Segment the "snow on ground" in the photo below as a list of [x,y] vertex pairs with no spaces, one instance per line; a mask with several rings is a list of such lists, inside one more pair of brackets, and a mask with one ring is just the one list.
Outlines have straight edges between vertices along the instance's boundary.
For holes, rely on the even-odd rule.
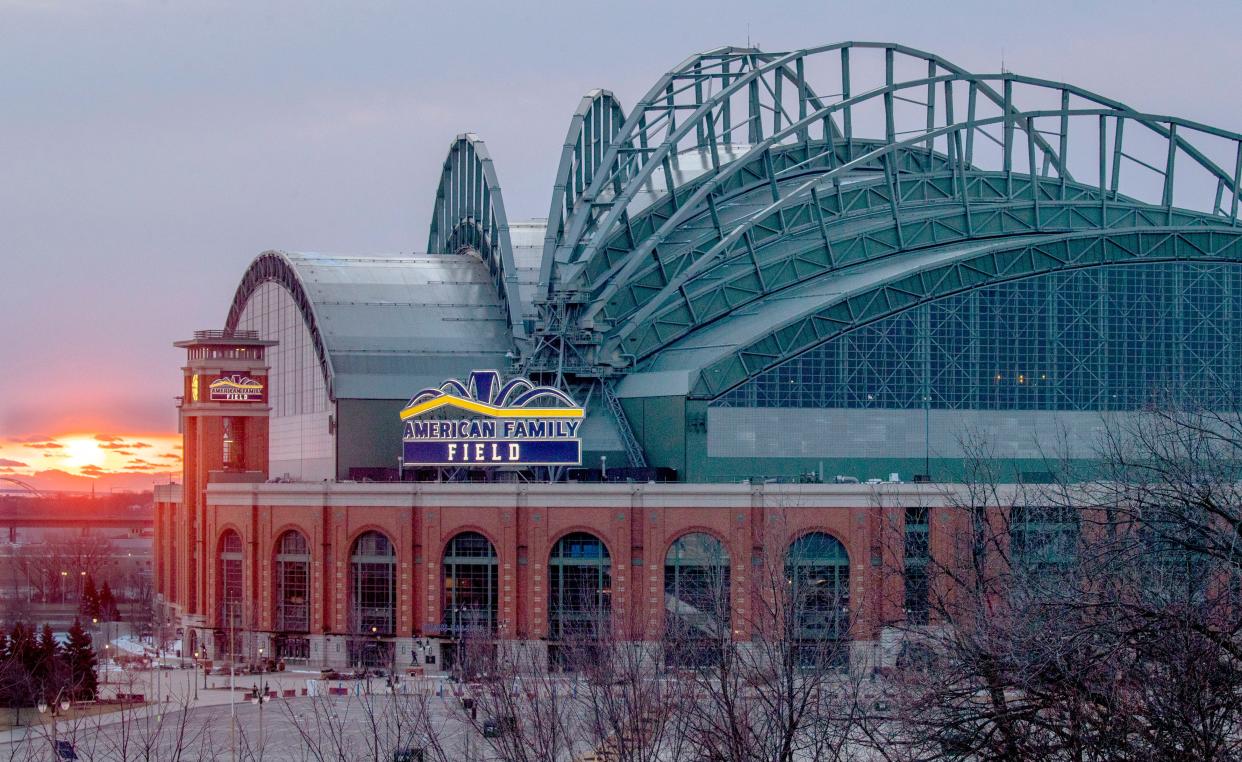
[[153,652],[150,648],[131,636],[121,636],[111,642],[119,650],[133,655],[142,656]]

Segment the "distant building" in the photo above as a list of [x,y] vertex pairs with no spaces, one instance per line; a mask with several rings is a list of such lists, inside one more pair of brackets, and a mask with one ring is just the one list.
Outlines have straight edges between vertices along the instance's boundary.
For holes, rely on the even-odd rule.
[[58,495],[42,496],[0,496],[0,619],[9,626],[17,618],[66,628],[78,613],[81,595],[88,576],[97,588],[107,582],[128,613],[133,603],[144,602],[149,608],[153,592],[153,510],[150,493],[103,495],[97,498]]

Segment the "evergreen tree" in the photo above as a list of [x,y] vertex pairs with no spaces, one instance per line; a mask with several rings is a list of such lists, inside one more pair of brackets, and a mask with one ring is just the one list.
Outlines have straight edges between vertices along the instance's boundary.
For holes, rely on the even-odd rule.
[[98,598],[98,607],[102,621],[113,622],[119,622],[120,618],[119,611],[116,600],[110,586],[109,582],[105,579]]
[[10,635],[10,648],[13,661],[28,672],[33,668],[36,657],[35,652],[35,636],[33,630],[19,622],[14,625]]
[[13,694],[14,696],[13,683],[16,671],[8,634],[0,629],[0,701],[6,708],[14,705]]
[[36,643],[31,674],[35,697],[46,702],[55,701],[61,679],[59,673],[61,649],[49,624],[45,624]]
[[36,641],[32,630],[19,622],[14,625],[9,638],[10,657],[8,661],[4,682],[9,705],[16,710],[34,704],[34,685],[32,674],[37,657]]
[[101,619],[101,615],[99,595],[92,576],[87,575],[83,588],[79,610],[82,617],[89,619]]
[[67,671],[68,688],[74,700],[85,700],[94,698],[97,688],[96,659],[91,636],[82,626],[80,621],[76,620],[68,632],[68,641],[64,649],[63,656]]

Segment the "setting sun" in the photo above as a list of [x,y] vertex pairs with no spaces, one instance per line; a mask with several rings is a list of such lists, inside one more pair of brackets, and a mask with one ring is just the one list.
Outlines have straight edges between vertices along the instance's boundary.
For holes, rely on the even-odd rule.
[[65,450],[64,457],[59,466],[76,470],[89,465],[102,466],[106,454],[100,447],[100,442],[92,437],[81,436],[61,440]]

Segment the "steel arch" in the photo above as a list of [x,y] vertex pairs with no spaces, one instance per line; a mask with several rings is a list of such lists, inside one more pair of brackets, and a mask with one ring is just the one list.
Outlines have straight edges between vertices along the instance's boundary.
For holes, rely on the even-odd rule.
[[311,336],[315,352],[324,377],[326,389],[330,400],[335,400],[334,387],[334,373],[330,355],[326,350],[314,305],[302,280],[286,255],[278,251],[266,251],[260,255],[249,265],[236,290],[225,323],[225,330],[229,332],[236,330],[246,304],[257,289],[266,282],[274,282],[284,287],[294,301]]
[[553,188],[539,281],[541,291],[546,293],[552,275],[553,258],[567,219],[592,181],[603,157],[625,120],[624,110],[611,91],[596,88],[583,97],[573,115],[565,138]]
[[463,133],[454,140],[444,162],[431,219],[428,247],[430,253],[455,254],[467,249],[476,251],[488,267],[499,297],[503,303],[514,338],[519,341],[526,338],[525,324],[522,320],[517,271],[514,261],[508,221],[499,184],[492,160],[484,142],[472,133]]
[[[678,194],[658,201],[634,216],[624,232],[614,236],[601,247],[601,254],[583,269],[582,276],[593,300],[583,315],[591,320],[610,296],[630,283],[637,274],[659,268],[668,239],[690,220],[708,215],[710,225],[718,237],[725,235],[722,212],[725,205],[747,193],[758,191],[779,196],[781,186],[806,176],[818,174],[871,152],[882,143],[878,141],[856,139],[850,144],[815,141],[790,145],[772,145],[767,153],[753,151],[731,163],[718,172],[709,173],[678,188]],[[947,157],[941,154],[907,151],[895,159],[898,174],[921,174],[949,168]],[[878,161],[874,166],[864,166],[861,171],[883,172],[884,168]],[[628,246],[626,238],[642,241],[638,246]],[[676,198],[682,193],[689,196],[688,200]],[[762,161],[752,161],[758,155]]]
[[40,491],[30,484],[26,482],[13,477],[4,476],[0,476],[0,482],[6,482],[12,484],[25,490],[36,497],[43,497],[43,495]]
[[[724,143],[731,143],[733,128],[729,111],[730,99],[746,86],[748,95],[746,127],[751,144],[764,142],[764,111],[771,114],[772,133],[781,132],[784,122],[806,121],[807,109],[824,110],[823,99],[807,97],[805,63],[811,57],[840,50],[842,61],[842,101],[851,101],[849,51],[856,48],[882,49],[886,58],[886,86],[894,85],[895,55],[899,53],[926,66],[932,79],[938,68],[962,77],[969,72],[937,56],[893,43],[845,42],[790,53],[768,54],[757,50],[728,48],[692,57],[662,78],[637,105],[620,133],[619,141],[629,141],[637,147],[623,152],[614,144],[602,162],[610,170],[598,174],[567,226],[567,233],[556,257],[558,266],[568,266],[565,283],[571,285],[583,262],[595,257],[601,241],[626,224],[627,207],[641,185],[660,167],[664,168],[667,192],[675,193],[667,158],[676,151],[693,127],[698,144],[713,150],[717,145],[717,123]],[[822,123],[825,139],[839,134],[848,144],[853,138],[851,109],[843,111],[843,129],[829,116],[812,120]],[[785,108],[778,85],[791,79],[797,91],[799,117],[795,121]],[[981,95],[1010,111],[1013,103],[985,85],[980,88]],[[928,127],[934,114],[935,90],[927,85]],[[703,84],[719,80],[721,89],[704,97]],[[693,91],[695,97],[689,104],[676,103],[676,96]],[[807,140],[810,123],[801,126],[796,137]],[[1051,149],[1040,135],[1035,138],[1041,149],[1051,153]],[[691,110],[689,117],[677,125],[677,112]],[[650,146],[653,137],[661,138],[658,147]],[[729,68],[736,62],[741,72]],[[772,98],[764,103],[764,91]]]
[[777,325],[702,365],[688,396],[699,399],[715,399],[749,379],[842,334],[925,303],[975,289],[1065,270],[1116,265],[1168,262],[1242,263],[1242,229],[1224,228],[1187,229],[1180,227],[1099,231],[1001,241],[974,249],[951,261],[913,269],[876,284],[834,297]]
[[[771,136],[751,149],[746,155],[718,172],[683,204],[674,204],[675,209],[658,231],[630,249],[624,267],[605,281],[600,297],[585,313],[589,321],[613,293],[629,281],[635,270],[650,257],[656,258],[656,247],[692,214],[701,213],[705,205],[712,213],[718,238],[724,238],[725,234],[715,217],[718,188],[734,176],[748,171],[771,183],[773,202],[780,201],[779,184],[793,174],[821,168],[828,170],[853,162],[861,156],[874,157],[880,165],[873,168],[886,173],[921,172],[929,171],[930,167],[909,166],[907,162],[893,163],[885,158],[885,153],[866,149],[893,143],[896,134],[893,118],[894,101],[901,98],[899,91],[911,88],[925,88],[934,95],[936,85],[943,84],[948,120],[952,118],[952,83],[957,80],[971,82],[969,110],[973,121],[980,78],[964,74],[940,76],[900,83],[889,82],[885,85],[819,109]],[[878,98],[883,98],[886,115],[886,138],[881,141],[852,139],[844,144],[844,156],[837,155],[843,148],[837,141],[802,142],[806,156],[790,168],[777,168],[773,157],[781,154],[781,140],[804,132],[810,124],[823,121],[830,124],[838,111],[847,117],[851,109]],[[938,155],[933,149],[933,140],[904,141],[901,158],[918,156],[917,143],[927,142],[926,154],[928,165],[939,159],[946,163],[953,161],[954,156]],[[1053,162],[1046,143],[1037,133],[1032,132],[1033,144],[1044,150],[1045,168]],[[1012,110],[1010,91],[1006,85],[1004,100],[1006,114]],[[926,125],[929,131],[934,125],[934,107],[929,107]],[[583,266],[589,277],[592,259]],[[864,165],[854,165],[853,171],[870,169]],[[968,149],[963,164],[971,166]],[[1011,140],[1012,132],[1008,130],[1005,140]],[[928,96],[928,103],[934,103],[934,97]],[[676,188],[669,194],[676,198]]]
[[[949,124],[879,148],[864,157],[850,161],[804,183],[731,231],[661,287],[658,293],[606,339],[605,350],[618,351],[630,333],[647,324],[647,320],[670,300],[689,301],[685,287],[688,280],[707,269],[740,257],[754,257],[753,231],[764,230],[764,237],[788,234],[789,209],[811,199],[821,218],[825,212],[815,197],[829,180],[837,180],[862,167],[865,160],[891,156],[917,144],[943,137],[948,138],[949,163],[954,167],[954,195],[970,215],[970,199],[965,189],[968,164],[962,146],[963,130],[968,145],[974,133],[992,124],[1005,125],[1004,173],[1011,196],[1016,178],[1035,178],[1036,185],[1041,182],[1035,171],[1035,120],[1053,118],[1067,126],[1072,118],[1093,117],[1099,119],[1098,159],[1100,171],[1097,187],[1099,196],[1117,203],[1160,209],[1171,220],[1174,208],[1174,166],[1180,148],[1218,180],[1215,208],[1202,214],[1214,215],[1223,224],[1236,225],[1238,209],[1238,175],[1242,168],[1242,135],[1171,117],[1110,109],[1063,109],[1010,113],[982,119],[974,118],[974,110],[966,121]],[[1119,185],[1120,164],[1124,157],[1132,160],[1163,176],[1161,205],[1143,204],[1121,195]],[[1166,162],[1163,169],[1143,163],[1123,151],[1124,124],[1128,121],[1147,128],[1166,143]],[[1232,178],[1178,134],[1178,128],[1231,141],[1237,158]],[[1012,160],[1013,145],[1011,122],[1026,123],[1028,172],[1014,172]],[[902,206],[896,174],[888,170],[885,179],[892,214],[901,244]],[[1112,118],[1116,124],[1111,152],[1106,144],[1106,120]],[[1049,181],[1062,196],[1071,185],[1065,176]],[[1231,192],[1230,212],[1226,217],[1221,203],[1225,187]],[[1006,81],[1044,81],[1000,75]],[[1111,176],[1104,169],[1109,153],[1113,164]]]

